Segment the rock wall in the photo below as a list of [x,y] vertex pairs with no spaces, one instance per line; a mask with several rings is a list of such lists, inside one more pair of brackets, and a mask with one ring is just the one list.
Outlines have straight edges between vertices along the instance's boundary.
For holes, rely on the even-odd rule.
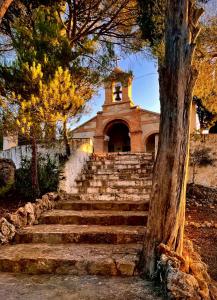
[[48,193],[43,195],[41,199],[36,199],[34,203],[29,202],[25,204],[25,206],[18,208],[16,212],[6,214],[6,216],[0,219],[0,244],[5,244],[10,242],[14,239],[17,229],[21,228],[28,225],[33,225],[38,224],[38,220],[43,212],[54,208],[55,201],[59,199],[59,195],[56,193]]
[[160,244],[158,248],[158,252],[160,256],[160,260],[158,262],[158,268],[157,272],[163,287],[166,291],[167,299],[173,299],[206,300],[216,300],[217,290],[215,283],[211,279],[207,271],[207,265],[203,263],[201,258],[199,254],[194,250],[193,243],[189,240],[185,239],[184,244],[183,257],[178,256],[176,252],[171,251],[166,245]]
[[[190,152],[192,152],[197,149],[208,149],[208,151],[213,161],[212,165],[202,166],[200,166],[196,167],[195,181],[194,183],[196,184],[205,186],[210,187],[217,187],[217,134],[206,134],[202,135],[195,135],[191,137]],[[188,180],[189,184],[193,182],[193,169],[191,165],[189,168]]]

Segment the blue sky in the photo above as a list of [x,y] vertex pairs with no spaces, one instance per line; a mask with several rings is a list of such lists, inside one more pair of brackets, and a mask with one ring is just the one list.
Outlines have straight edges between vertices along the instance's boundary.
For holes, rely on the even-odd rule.
[[[151,111],[160,112],[159,95],[159,90],[158,77],[157,66],[156,61],[149,58],[143,54],[134,54],[136,55],[131,55],[119,61],[119,66],[125,71],[132,70],[134,76],[132,94],[133,92],[133,100],[135,104],[141,107]],[[88,107],[90,107],[90,112],[84,115],[77,124],[72,127],[76,127],[96,115],[97,112],[100,111],[104,101],[104,90],[102,87],[97,95],[89,102]]]

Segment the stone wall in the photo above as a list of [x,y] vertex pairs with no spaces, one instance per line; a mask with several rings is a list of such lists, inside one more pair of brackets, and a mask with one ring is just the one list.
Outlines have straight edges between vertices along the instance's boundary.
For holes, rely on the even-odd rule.
[[[217,185],[217,134],[205,134],[201,136],[200,135],[196,136],[195,135],[191,137],[190,151],[192,152],[196,149],[210,149],[209,153],[213,160],[214,160],[212,165],[202,166],[197,167],[196,170],[195,180],[195,184],[197,184],[210,187],[216,187]],[[190,165],[189,170],[188,179],[189,183],[192,183],[193,176],[192,167]]]

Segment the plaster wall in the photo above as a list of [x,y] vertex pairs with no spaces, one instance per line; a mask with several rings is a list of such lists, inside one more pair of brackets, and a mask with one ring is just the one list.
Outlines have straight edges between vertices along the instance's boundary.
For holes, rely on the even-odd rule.
[[[0,156],[1,158],[10,159],[13,161],[17,169],[19,169],[21,165],[21,162],[23,158],[31,159],[31,146],[29,145],[21,145],[23,146],[19,146],[11,148],[7,150],[3,151],[0,152]],[[59,146],[51,147],[53,148],[48,148],[42,145],[38,146],[38,153],[43,156],[45,156],[49,155],[53,159],[57,157],[57,154],[61,154],[64,155],[65,153],[64,148]]]
[[89,131],[85,132],[77,132],[73,133],[73,138],[77,139],[81,139],[86,138],[84,139],[89,138],[93,138],[95,133],[95,131]]
[[[195,184],[197,184],[210,187],[217,187],[217,134],[206,134],[202,136],[202,137],[195,140],[191,140],[190,149],[192,151],[194,151],[194,149],[199,149],[210,148],[210,153],[211,157],[215,160],[212,165],[205,166],[201,167],[197,167],[196,172],[195,180]],[[190,165],[188,175],[188,182],[192,184],[192,168]]]
[[[29,145],[21,145],[23,146],[19,146],[11,148],[7,150],[0,151],[0,158],[2,158],[9,159],[13,161],[17,169],[20,168],[22,159],[24,158],[31,159],[31,146]],[[57,142],[53,144],[48,146],[49,145],[38,145],[38,153],[42,156],[46,157],[48,155],[53,159],[55,159],[58,163],[59,161],[59,157],[65,155],[65,147],[63,143],[61,142]],[[90,142],[89,141],[89,139],[74,139],[70,140],[70,147],[72,151],[74,151],[79,148],[82,144]]]
[[158,123],[142,124],[142,138],[144,144],[146,140],[151,134],[159,132],[159,123],[157,122]]
[[89,159],[91,155],[93,152],[93,145],[91,141],[84,141],[79,147],[79,148],[74,150],[69,159],[66,163],[63,170],[62,175],[62,180],[60,180],[59,187],[59,191],[62,191],[68,193],[77,193],[75,180],[81,172],[84,167],[84,166]]

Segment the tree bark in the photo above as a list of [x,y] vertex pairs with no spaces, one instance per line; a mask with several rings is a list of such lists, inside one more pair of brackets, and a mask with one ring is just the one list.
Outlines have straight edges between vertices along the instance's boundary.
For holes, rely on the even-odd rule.
[[13,1],[14,0],[0,0],[0,25],[1,23],[3,18],[7,10]]
[[193,0],[167,0],[166,19],[165,46],[165,57],[159,68],[160,99],[161,107],[160,131],[158,152],[154,168],[153,180],[150,209],[147,230],[146,240],[144,246],[144,272],[152,276],[156,270],[158,256],[157,247],[160,243],[164,243],[172,250],[177,252],[177,254],[182,255],[185,214],[186,186],[186,178],[188,165],[189,149],[189,137],[190,119],[192,100],[192,91],[198,73],[192,68],[192,62],[195,46],[195,41],[199,32],[198,25],[198,20],[203,11],[196,8]]
[[33,196],[36,197],[40,195],[39,181],[38,178],[38,162],[37,147],[37,143],[34,132],[32,132],[32,145],[31,143],[32,149],[31,167],[32,184]]
[[66,152],[67,157],[69,157],[71,153],[70,146],[68,141],[67,130],[66,121],[64,121],[63,124],[63,135],[64,141]]

